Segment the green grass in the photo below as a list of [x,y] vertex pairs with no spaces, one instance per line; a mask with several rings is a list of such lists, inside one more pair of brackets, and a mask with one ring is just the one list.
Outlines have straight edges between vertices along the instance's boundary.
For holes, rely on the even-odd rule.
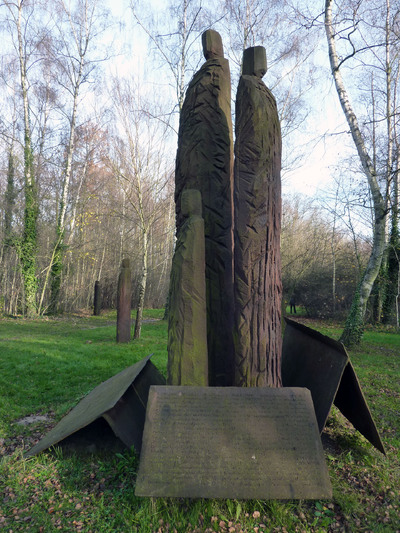
[[[143,324],[141,339],[127,344],[115,344],[115,313],[106,313],[99,317],[73,315],[59,319],[40,319],[33,321],[18,319],[0,319],[0,455],[0,532],[19,531],[50,533],[54,531],[113,532],[211,532],[215,531],[246,532],[278,531],[283,532],[367,531],[392,533],[400,530],[400,458],[399,409],[400,387],[400,335],[390,331],[367,330],[362,343],[350,355],[387,451],[386,458],[380,454],[333,408],[324,433],[325,451],[334,493],[333,501],[303,502],[165,499],[136,498],[134,489],[138,460],[133,450],[124,452],[66,453],[57,448],[30,459],[22,458],[23,450],[28,448],[86,394],[102,381],[151,353],[155,364],[165,373],[167,324],[161,320]],[[340,335],[340,324],[317,322],[309,325],[334,338]],[[48,415],[50,420],[22,427],[16,421],[30,414]],[[163,310],[148,310],[144,319],[162,318]]]
[[285,310],[286,316],[287,316],[292,319],[296,319],[296,317],[300,317],[307,316],[307,312],[305,308],[304,307],[300,305],[296,305],[296,313],[290,313],[290,305],[286,305]]
[[71,317],[66,320],[48,319],[31,321],[25,320],[0,320],[0,390],[4,392],[0,397],[0,439],[5,426],[9,427],[11,421],[33,413],[45,413],[50,410],[55,410],[56,414],[61,416],[96,385],[121,370],[133,364],[151,353],[154,353],[152,360],[163,372],[166,368],[166,322],[161,321],[142,324],[142,338],[127,344],[115,343],[116,330],[115,323],[109,325],[112,317],[108,315],[103,317],[79,318]]

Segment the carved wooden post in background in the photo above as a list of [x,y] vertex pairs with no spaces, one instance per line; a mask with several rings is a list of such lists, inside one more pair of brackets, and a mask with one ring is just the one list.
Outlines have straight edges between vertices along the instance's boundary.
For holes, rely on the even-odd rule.
[[171,269],[168,334],[168,385],[208,386],[207,320],[206,311],[205,256],[204,221],[202,217],[201,196],[199,190],[187,189],[181,194],[181,213],[185,220],[179,232]]
[[281,166],[281,134],[275,99],[262,80],[267,68],[265,49],[259,46],[244,50],[243,73],[240,79],[236,101],[235,183],[234,188],[235,222],[235,279],[234,283],[235,303],[235,385],[240,386],[281,386],[281,298],[282,294],[280,260],[281,198],[280,170]]
[[131,273],[129,259],[123,259],[121,265],[121,270],[119,275],[117,291],[117,333],[116,338],[117,342],[129,342],[131,337]]
[[188,88],[180,117],[180,121],[175,179],[175,194],[178,235],[184,221],[181,209],[181,194],[184,189],[195,189],[201,192],[205,230],[207,325],[207,336],[209,359],[209,377],[211,385],[233,385],[234,375],[233,334],[233,235],[232,231],[233,211],[233,135],[231,117],[231,89],[229,63],[223,56],[223,47],[220,35],[215,30],[207,30],[202,37],[204,54],[206,61],[194,76]]
[[101,308],[101,292],[100,283],[99,281],[95,281],[94,292],[94,297],[93,312],[94,316],[100,316]]

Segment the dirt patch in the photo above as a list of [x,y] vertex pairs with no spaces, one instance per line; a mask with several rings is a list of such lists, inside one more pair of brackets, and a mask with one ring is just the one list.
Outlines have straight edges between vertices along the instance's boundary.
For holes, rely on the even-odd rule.
[[40,422],[44,422],[47,423],[52,422],[52,418],[47,415],[29,415],[25,417],[14,422],[14,424],[20,425],[22,426],[26,426]]
[[55,426],[55,413],[50,411],[44,414],[42,413],[31,414],[15,421],[11,424],[16,428],[15,430],[18,434],[8,438],[0,439],[0,457],[13,454],[17,450],[26,451],[32,447],[50,430]]

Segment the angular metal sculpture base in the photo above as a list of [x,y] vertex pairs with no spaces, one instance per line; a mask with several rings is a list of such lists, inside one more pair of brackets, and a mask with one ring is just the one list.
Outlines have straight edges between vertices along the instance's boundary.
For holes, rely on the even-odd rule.
[[286,318],[286,327],[283,341],[282,362],[282,379],[284,387],[307,387],[311,392],[320,432],[322,432],[333,403],[359,432],[380,451],[385,454],[384,448],[375,424],[362,391],[354,369],[343,344],[292,320]]
[[361,434],[376,448],[381,452],[386,455],[384,447],[372,416],[364,396],[353,366],[349,361],[343,373],[337,393],[333,403]]
[[267,499],[308,499],[331,498],[332,492],[311,397],[308,390],[295,388],[175,387],[154,386],[150,389],[143,440],[142,451],[135,493],[139,496],[209,498]]
[[85,441],[94,443],[112,438],[112,434],[127,447],[135,446],[136,452],[140,453],[148,394],[151,385],[165,385],[165,379],[157,369],[150,361],[151,354],[141,361],[112,377],[95,388],[50,431],[47,435],[24,455],[28,457],[35,455],[69,437],[69,443],[73,436],[83,436]]

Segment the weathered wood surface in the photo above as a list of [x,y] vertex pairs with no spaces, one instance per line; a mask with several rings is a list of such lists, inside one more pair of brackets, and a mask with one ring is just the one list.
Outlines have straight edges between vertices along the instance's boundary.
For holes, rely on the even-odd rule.
[[96,280],[98,281],[95,281],[94,293],[93,312],[94,316],[100,316],[101,312],[101,292],[100,281]]
[[182,192],[182,211],[185,221],[179,231],[171,269],[168,332],[168,384],[176,385],[208,386],[207,320],[206,311],[205,256],[204,221],[201,215],[201,196],[199,190],[187,189]]
[[235,222],[234,226],[235,258],[234,286],[235,308],[234,338],[235,342],[235,385],[240,386],[281,386],[281,298],[282,294],[280,248],[281,212],[281,132],[275,99],[261,79],[266,70],[265,50],[260,46],[244,51],[243,74],[240,79],[236,101],[235,183],[234,188]]
[[196,189],[201,192],[205,227],[206,285],[207,319],[210,385],[232,385],[234,369],[233,350],[233,235],[232,231],[233,213],[233,137],[231,115],[231,88],[229,63],[223,56],[222,42],[218,33],[208,29],[203,36],[204,54],[207,60],[193,78],[189,85],[181,113],[175,179],[175,188],[177,236],[183,223],[180,202],[183,189]]
[[131,338],[131,273],[129,259],[122,259],[121,268],[118,280],[117,295],[117,331],[116,338],[117,342],[129,342]]

